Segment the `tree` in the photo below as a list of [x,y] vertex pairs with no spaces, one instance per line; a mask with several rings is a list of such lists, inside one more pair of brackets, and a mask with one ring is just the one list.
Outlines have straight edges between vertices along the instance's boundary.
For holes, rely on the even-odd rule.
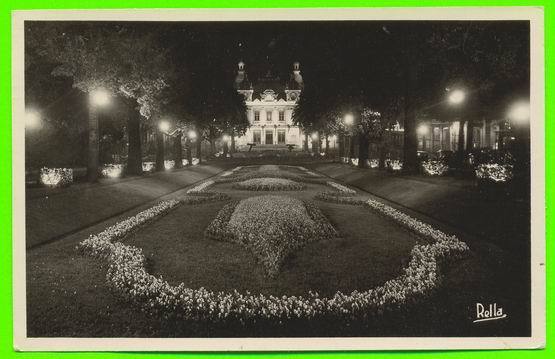
[[[37,53],[58,65],[52,70],[52,75],[72,78],[74,87],[86,93],[99,90],[108,91],[114,96],[120,96],[130,99],[127,125],[129,142],[128,165],[128,173],[142,173],[140,154],[140,116],[147,117],[153,110],[153,96],[166,86],[165,75],[170,67],[166,60],[165,53],[159,47],[155,37],[138,26],[101,23],[72,23],[50,22],[48,23],[31,23],[29,27],[27,44]],[[89,118],[89,180],[95,181],[98,174],[98,123],[95,108],[90,105]]]

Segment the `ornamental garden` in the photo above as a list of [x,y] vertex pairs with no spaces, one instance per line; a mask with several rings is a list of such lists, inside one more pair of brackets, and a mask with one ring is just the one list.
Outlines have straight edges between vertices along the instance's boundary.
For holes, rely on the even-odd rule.
[[376,320],[388,315],[405,311],[407,306],[424,302],[440,287],[443,269],[467,255],[468,245],[457,238],[365,194],[300,166],[263,165],[237,167],[197,184],[180,196],[162,201],[83,239],[74,249],[80,256],[88,257],[106,273],[104,285],[117,300],[153,316],[175,322],[200,321],[249,325],[264,323],[285,326],[292,322],[334,317],[346,323]]

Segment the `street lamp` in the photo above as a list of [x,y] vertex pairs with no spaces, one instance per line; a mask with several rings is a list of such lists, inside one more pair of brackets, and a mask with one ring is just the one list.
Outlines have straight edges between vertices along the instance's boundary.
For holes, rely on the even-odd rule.
[[349,113],[344,116],[344,121],[345,125],[349,126],[353,124],[354,122],[354,116],[350,113]]
[[429,129],[427,125],[423,124],[421,124],[417,129],[417,133],[422,136],[428,135],[427,134]]
[[188,138],[191,140],[195,140],[197,137],[197,133],[193,130],[189,130],[187,134]]
[[166,133],[170,130],[170,126],[171,127],[169,122],[165,120],[163,120],[159,122],[158,126],[160,131]]
[[93,105],[96,106],[102,107],[108,105],[110,101],[110,96],[107,91],[106,91],[102,89],[96,89],[92,91],[91,91],[89,97],[90,95],[90,100]]
[[110,96],[108,92],[100,88],[90,90],[89,97],[89,102],[88,135],[89,139],[88,148],[88,153],[87,176],[90,182],[95,182],[98,178],[99,150],[99,130],[98,109],[107,105],[110,101]]
[[457,105],[461,103],[465,100],[466,96],[466,93],[462,90],[454,90],[450,92],[448,99],[451,104]]
[[41,118],[40,114],[38,111],[34,110],[26,110],[25,115],[25,124],[26,128],[37,128],[40,126]]

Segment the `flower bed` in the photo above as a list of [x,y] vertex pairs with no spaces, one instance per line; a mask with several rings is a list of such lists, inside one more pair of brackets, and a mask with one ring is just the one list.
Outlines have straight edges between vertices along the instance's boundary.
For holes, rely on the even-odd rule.
[[334,238],[336,231],[317,207],[295,198],[284,196],[267,195],[245,199],[235,205],[224,208],[206,230],[205,234],[208,238],[234,242],[240,244],[250,250],[264,266],[269,277],[275,276],[286,258],[299,248],[312,241]]
[[326,184],[329,186],[334,188],[340,192],[349,194],[353,195],[356,194],[356,191],[349,188],[345,186],[335,182],[331,181],[327,181]]
[[476,166],[475,172],[478,179],[482,180],[486,180],[495,183],[502,183],[507,182],[511,180],[513,176],[513,166],[509,164],[487,163]]
[[142,168],[143,172],[153,172],[155,169],[155,162],[143,162],[142,164]]
[[101,172],[104,177],[111,178],[117,178],[122,176],[124,168],[124,164],[105,164],[102,168]]
[[378,168],[379,166],[379,160],[377,159],[371,159],[367,160],[367,166],[370,168]]
[[442,161],[432,160],[422,161],[422,167],[424,171],[427,175],[434,176],[441,176],[445,174],[449,169],[449,167]]
[[188,192],[185,193],[189,194],[200,193],[205,192],[206,189],[211,186],[216,182],[212,180],[208,180],[204,182],[186,191]]
[[[226,320],[235,320],[243,323],[267,320],[278,322],[289,319],[310,319],[315,317],[330,316],[360,320],[365,318],[378,316],[386,310],[394,310],[401,307],[405,304],[425,297],[438,285],[440,278],[438,271],[440,262],[460,255],[468,249],[465,243],[413,218],[376,201],[367,201],[368,207],[396,220],[430,240],[429,244],[418,244],[412,249],[410,259],[402,274],[378,287],[362,291],[354,291],[347,294],[339,292],[329,297],[320,297],[318,293],[310,292],[305,296],[279,296],[233,292],[213,292],[203,288],[197,289],[188,288],[184,283],[173,287],[166,281],[147,272],[145,266],[146,260],[141,249],[135,247],[112,241],[128,233],[129,227],[133,228],[137,222],[144,223],[140,218],[125,226],[115,225],[116,231],[105,231],[98,235],[90,237],[100,239],[93,241],[89,239],[82,242],[91,243],[81,245],[80,249],[87,254],[107,260],[109,266],[106,279],[110,288],[123,299],[153,315],[186,320],[208,320],[214,322]],[[226,226],[237,205],[236,201],[225,206],[207,230],[208,234],[220,238],[227,233]],[[169,203],[145,216],[149,219],[174,205]]]
[[164,160],[164,166],[165,170],[170,170],[175,168],[175,161],[173,160]]
[[45,167],[40,170],[40,183],[46,186],[52,187],[56,187],[67,186],[73,183],[73,168],[49,168]]
[[293,191],[302,190],[306,188],[304,184],[293,181],[288,179],[282,178],[264,177],[256,178],[250,179],[236,183],[233,186],[234,189],[255,191]]

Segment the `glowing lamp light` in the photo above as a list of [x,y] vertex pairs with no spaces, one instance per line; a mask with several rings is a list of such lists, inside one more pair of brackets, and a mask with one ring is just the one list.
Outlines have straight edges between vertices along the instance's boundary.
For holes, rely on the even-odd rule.
[[91,103],[95,106],[101,106],[99,107],[106,106],[110,101],[110,97],[107,91],[106,91],[102,89],[97,89],[90,92],[90,99]]
[[170,129],[170,125],[168,121],[160,121],[158,125],[160,131],[164,132],[168,132]]
[[231,138],[229,135],[224,135],[222,138],[223,141],[225,142],[229,142]]
[[197,133],[193,130],[189,130],[191,131],[188,131],[187,135],[190,140],[195,140],[197,137]]
[[36,128],[40,126],[40,124],[41,120],[40,115],[37,111],[33,110],[27,110],[25,113],[25,123],[26,127],[32,128]]
[[423,124],[424,125],[420,125],[417,129],[417,133],[422,136],[426,136],[424,135],[428,134],[429,129],[428,126]]
[[349,126],[353,124],[354,122],[354,116],[351,114],[346,114],[344,117],[344,121],[345,125]]
[[512,105],[510,109],[509,110],[509,118],[519,123],[527,122],[530,118],[530,104],[527,102],[521,101],[523,102],[518,102]]
[[452,104],[458,104],[462,103],[465,99],[466,95],[464,91],[460,90],[455,90],[451,92],[448,98],[449,102]]
[[316,133],[312,133],[311,137],[313,141],[314,140],[317,140],[318,138],[318,134]]

